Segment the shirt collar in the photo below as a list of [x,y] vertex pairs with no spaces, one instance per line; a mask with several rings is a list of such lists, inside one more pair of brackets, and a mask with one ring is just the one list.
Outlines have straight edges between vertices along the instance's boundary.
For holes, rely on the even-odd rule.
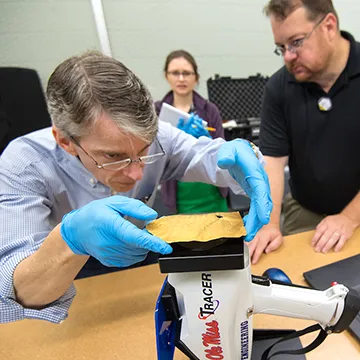
[[348,77],[352,77],[360,74],[360,44],[356,42],[354,38],[350,33],[343,31],[342,30],[341,35],[350,42],[350,52],[348,60],[346,67],[346,70],[348,74]]
[[[84,166],[79,158],[70,154],[63,149],[59,146],[57,145],[58,149],[62,154],[62,155],[71,166],[71,169],[76,169],[76,170],[82,177],[85,183],[89,185],[92,188],[96,187],[99,184],[101,184],[91,172],[87,170],[85,166]],[[69,171],[69,168],[67,168],[67,171]]]

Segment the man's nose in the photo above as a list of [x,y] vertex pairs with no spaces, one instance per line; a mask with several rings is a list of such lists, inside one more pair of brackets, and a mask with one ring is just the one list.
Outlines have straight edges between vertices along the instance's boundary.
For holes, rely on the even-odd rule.
[[143,169],[144,165],[140,162],[135,161],[131,163],[124,169],[123,170],[124,175],[128,176],[130,178],[135,181],[138,181],[142,179],[143,175]]
[[289,63],[294,60],[297,56],[297,54],[298,53],[290,51],[286,47],[285,52],[283,56],[285,62]]

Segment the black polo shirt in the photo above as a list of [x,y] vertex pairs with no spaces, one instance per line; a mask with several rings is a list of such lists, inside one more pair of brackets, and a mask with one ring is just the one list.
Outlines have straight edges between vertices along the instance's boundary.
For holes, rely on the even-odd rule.
[[[304,207],[320,214],[338,214],[356,196],[360,188],[360,44],[348,33],[342,31],[342,36],[350,41],[350,53],[347,65],[329,93],[325,93],[320,86],[314,83],[298,83],[290,72],[284,67],[272,76],[266,84],[261,116],[260,147],[264,155],[275,157],[289,156],[290,180],[291,191],[294,198]],[[331,111],[320,111],[318,103],[323,96],[331,99],[332,107]]]

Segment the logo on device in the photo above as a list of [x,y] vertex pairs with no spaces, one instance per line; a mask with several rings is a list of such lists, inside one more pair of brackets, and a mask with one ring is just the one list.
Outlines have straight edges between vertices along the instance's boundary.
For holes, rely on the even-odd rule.
[[213,321],[207,322],[205,331],[202,335],[202,339],[205,350],[204,350],[206,358],[212,360],[220,360],[224,359],[223,350],[221,343],[221,338],[219,328],[219,323],[214,320]]
[[220,301],[218,300],[214,300],[213,298],[212,281],[211,274],[202,273],[202,287],[203,301],[203,305],[199,310],[198,318],[201,320],[205,320],[209,318],[210,316],[215,314],[216,310],[218,309],[220,305]]

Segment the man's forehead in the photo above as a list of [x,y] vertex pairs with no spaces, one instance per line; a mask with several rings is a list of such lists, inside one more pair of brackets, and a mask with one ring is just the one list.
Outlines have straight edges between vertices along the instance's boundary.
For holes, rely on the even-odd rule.
[[101,153],[108,153],[128,155],[137,154],[150,145],[150,141],[145,141],[135,135],[120,129],[113,121],[109,122],[100,120],[93,127],[88,135],[82,138],[83,144],[86,144],[92,152]]
[[130,155],[137,155],[150,146],[150,143],[142,140],[138,138],[131,136],[127,136],[129,137],[114,139],[110,141],[106,141],[106,139],[99,139],[95,141],[88,141],[90,147],[93,153],[104,154]]
[[307,32],[312,25],[312,22],[309,20],[307,12],[305,8],[301,7],[292,12],[288,17],[284,19],[276,17],[275,15],[271,15],[270,18],[272,28],[274,37],[276,43],[280,43],[287,40],[295,35]]

